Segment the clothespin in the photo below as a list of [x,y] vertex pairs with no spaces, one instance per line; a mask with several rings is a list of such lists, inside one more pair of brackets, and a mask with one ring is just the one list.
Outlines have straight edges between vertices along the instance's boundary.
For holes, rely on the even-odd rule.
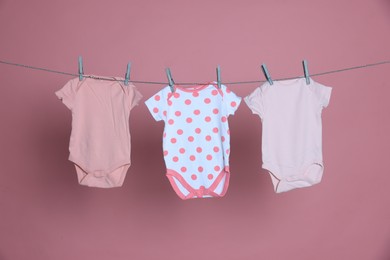
[[304,60],[302,62],[304,70],[304,75],[306,79],[306,83],[309,84],[310,84],[309,72],[308,71],[307,62],[308,61]]
[[129,62],[127,65],[127,69],[125,75],[125,79],[124,84],[127,86],[129,84],[130,74],[131,63]]
[[168,79],[170,90],[171,88],[171,92],[174,92],[174,82],[172,78],[171,72],[169,68],[166,68],[166,74]]
[[273,85],[273,82],[271,77],[265,64],[263,63],[261,66],[264,74],[266,78],[270,85]]
[[79,56],[78,59],[78,68],[79,80],[82,81],[83,79],[83,73],[84,75],[83,68],[83,63],[82,56]]
[[217,81],[218,87],[220,90],[221,86],[221,77],[220,66],[218,65],[216,69],[217,77]]

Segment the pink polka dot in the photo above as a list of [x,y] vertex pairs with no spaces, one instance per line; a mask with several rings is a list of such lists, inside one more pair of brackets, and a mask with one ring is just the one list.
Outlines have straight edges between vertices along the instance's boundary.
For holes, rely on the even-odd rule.
[[189,157],[191,161],[195,161],[196,157],[193,155],[192,155]]
[[181,112],[180,111],[176,111],[175,114],[176,116],[180,116],[181,114]]
[[176,143],[177,142],[176,138],[171,138],[171,143]]
[[198,167],[198,171],[201,172],[203,172],[203,167],[199,166],[201,167]]
[[154,109],[153,107],[153,112],[156,113],[158,113],[159,110],[156,106]]
[[219,112],[219,111],[216,107],[214,110],[213,108],[213,113],[216,114],[220,113]]
[[206,156],[207,161],[208,160],[212,160],[212,154],[211,156],[210,154]]
[[191,104],[191,100],[187,99],[186,98],[185,103],[186,105],[190,105]]
[[168,105],[171,106],[172,105],[172,101],[170,100],[168,100]]
[[187,123],[191,123],[192,122],[192,118],[188,117],[186,120]]
[[219,130],[216,126],[214,129],[213,127],[213,132],[216,133],[218,133]]
[[230,135],[230,129],[228,129],[227,132],[228,135]]
[[185,167],[181,167],[181,171],[184,172],[188,171],[187,170],[187,168]]
[[199,93],[198,92],[194,92],[191,94],[195,97],[198,97],[199,95]]
[[168,151],[166,150],[163,152],[164,156],[167,156],[168,155]]
[[196,128],[195,131],[198,135],[199,134],[201,133],[201,129],[200,128]]
[[200,153],[202,152],[202,148],[201,147],[197,147],[196,150],[199,154]]
[[166,118],[167,114],[167,111],[163,111],[163,114]]
[[163,136],[165,139],[166,135],[166,132],[164,132]]
[[220,171],[220,167],[219,166],[215,166],[214,169],[215,171],[219,172]]
[[157,101],[161,100],[160,99],[160,96],[159,95],[155,95],[154,99]]
[[175,156],[171,159],[175,162],[179,162],[177,161],[179,160],[177,156]]
[[198,179],[197,178],[197,177],[194,173],[192,176],[191,174],[191,179],[194,180]]
[[206,138],[206,141],[210,141],[211,140],[211,136],[209,135],[208,135],[204,138]]
[[189,142],[193,142],[194,141],[194,137],[193,136],[189,136],[188,139]]
[[182,129],[178,129],[177,132],[178,135],[182,135],[183,134],[183,130]]
[[213,90],[212,92],[212,96],[213,94],[214,96],[218,94],[218,91],[217,90]]
[[172,95],[176,98],[179,98],[180,96],[180,94],[176,92]]
[[227,93],[231,93],[231,90],[227,88],[226,87],[226,91]]
[[174,120],[173,119],[169,119],[168,122],[168,124],[172,125],[173,123],[174,125]]
[[207,105],[208,104],[211,102],[210,98],[205,98],[204,101]]
[[227,149],[226,152],[226,154],[229,154],[230,153],[230,149]]
[[226,141],[225,140],[225,137],[223,135],[221,138],[222,142]]
[[236,102],[232,101],[234,102],[231,102],[231,106],[234,107],[237,105]]
[[206,122],[210,122],[211,121],[211,117],[210,116],[206,116],[205,119]]
[[213,175],[212,174],[208,174],[208,179],[211,180],[213,179]]
[[221,119],[222,122],[226,122],[227,120],[228,119],[224,116],[222,116]]
[[201,114],[200,113],[200,110],[196,109],[195,111],[194,109],[194,114],[197,115]]
[[217,153],[218,151],[219,153],[219,147],[215,146],[213,149],[213,151]]
[[185,153],[185,149],[184,148],[180,148],[179,151],[182,155],[183,154]]

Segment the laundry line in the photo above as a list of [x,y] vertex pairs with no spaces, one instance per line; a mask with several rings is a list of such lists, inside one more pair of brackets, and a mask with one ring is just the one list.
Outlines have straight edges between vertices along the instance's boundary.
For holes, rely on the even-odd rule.
[[[338,73],[351,70],[359,69],[376,66],[382,65],[390,63],[390,60],[389,60],[368,64],[361,65],[334,70],[322,72],[318,73],[310,74],[310,77],[322,76],[323,75]],[[79,74],[64,72],[51,69],[33,66],[22,64],[6,61],[0,60],[0,64],[22,67],[27,69],[45,71],[46,72],[65,75],[69,76],[78,77]],[[222,82],[220,83],[228,85],[241,84],[246,84],[263,83],[268,80],[255,80],[253,81],[248,81],[226,82]],[[169,84],[166,82],[146,81],[134,80],[129,80],[129,82],[140,84],[148,84],[165,85]],[[109,78],[101,77],[90,75],[83,75],[83,77],[101,80],[112,81],[117,81],[124,82],[124,80],[120,80],[113,78]],[[180,85],[200,85],[206,83],[198,83],[183,82],[179,83],[174,83]],[[303,78],[305,76],[295,76],[297,77],[292,77],[273,79],[271,80],[287,80],[299,78]]]

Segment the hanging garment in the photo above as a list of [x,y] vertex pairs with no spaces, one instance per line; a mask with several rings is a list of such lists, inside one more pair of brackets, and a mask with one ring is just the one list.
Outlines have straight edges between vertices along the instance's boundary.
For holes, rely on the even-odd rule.
[[174,86],[174,92],[167,86],[145,102],[152,115],[156,121],[164,120],[165,126],[163,136],[163,151],[166,168],[166,174],[176,194],[182,199],[214,197],[220,197],[224,196],[228,188],[230,172],[229,167],[230,141],[228,121],[228,116],[233,115],[240,103],[241,99],[223,85],[219,89],[215,83],[191,87]]
[[323,174],[324,168],[322,152],[322,126],[321,117],[322,109],[328,106],[332,88],[320,84],[310,79],[310,84],[307,84],[305,78],[276,81],[271,85],[267,82],[260,87],[256,89],[248,96],[244,100],[253,113],[260,116],[262,123],[262,157],[263,163],[262,167],[268,171],[270,175],[274,186],[275,192],[279,193],[298,188],[311,186],[320,182]]
[[[126,86],[121,82],[85,78],[81,81],[77,78],[71,80],[60,90],[55,93],[60,100],[72,111],[72,128],[69,146],[70,155],[69,160],[73,162],[75,166],[78,178],[79,184],[92,187],[109,188],[122,186],[127,172],[131,164],[130,157],[130,147],[131,149],[129,126],[129,117],[131,109],[136,105],[142,97],[134,85],[130,84]],[[115,80],[124,80],[120,78],[111,78]]]

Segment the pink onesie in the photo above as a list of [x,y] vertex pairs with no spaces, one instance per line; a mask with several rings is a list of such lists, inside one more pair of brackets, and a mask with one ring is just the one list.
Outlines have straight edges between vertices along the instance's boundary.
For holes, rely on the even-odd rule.
[[[91,187],[109,188],[122,186],[125,177],[130,165],[130,143],[129,120],[130,110],[136,105],[142,97],[134,85],[130,84],[126,86],[121,82],[85,78],[81,81],[77,78],[71,80],[60,90],[55,93],[60,100],[72,111],[72,129],[69,146],[70,153],[69,158],[75,165],[79,183]],[[113,80],[124,80],[120,78],[109,78]]]
[[331,88],[320,84],[310,79],[310,84],[307,84],[305,78],[300,78],[291,80],[275,81],[272,86],[267,82],[260,87],[254,90],[250,95],[245,98],[245,101],[254,114],[259,115],[262,121],[262,155],[263,163],[262,167],[269,171],[276,193],[283,192],[298,188],[311,186],[321,181],[324,168],[322,154],[322,130],[321,115],[322,109],[328,105],[331,93]]
[[165,122],[163,141],[164,158],[167,170],[167,176],[177,195],[182,199],[214,197],[223,197],[228,188],[229,178],[230,133],[228,123],[228,116],[234,114],[240,103],[241,99],[223,85],[219,89],[214,83],[192,87],[185,87],[175,86],[173,94],[168,86],[164,88],[145,102],[155,120]]

